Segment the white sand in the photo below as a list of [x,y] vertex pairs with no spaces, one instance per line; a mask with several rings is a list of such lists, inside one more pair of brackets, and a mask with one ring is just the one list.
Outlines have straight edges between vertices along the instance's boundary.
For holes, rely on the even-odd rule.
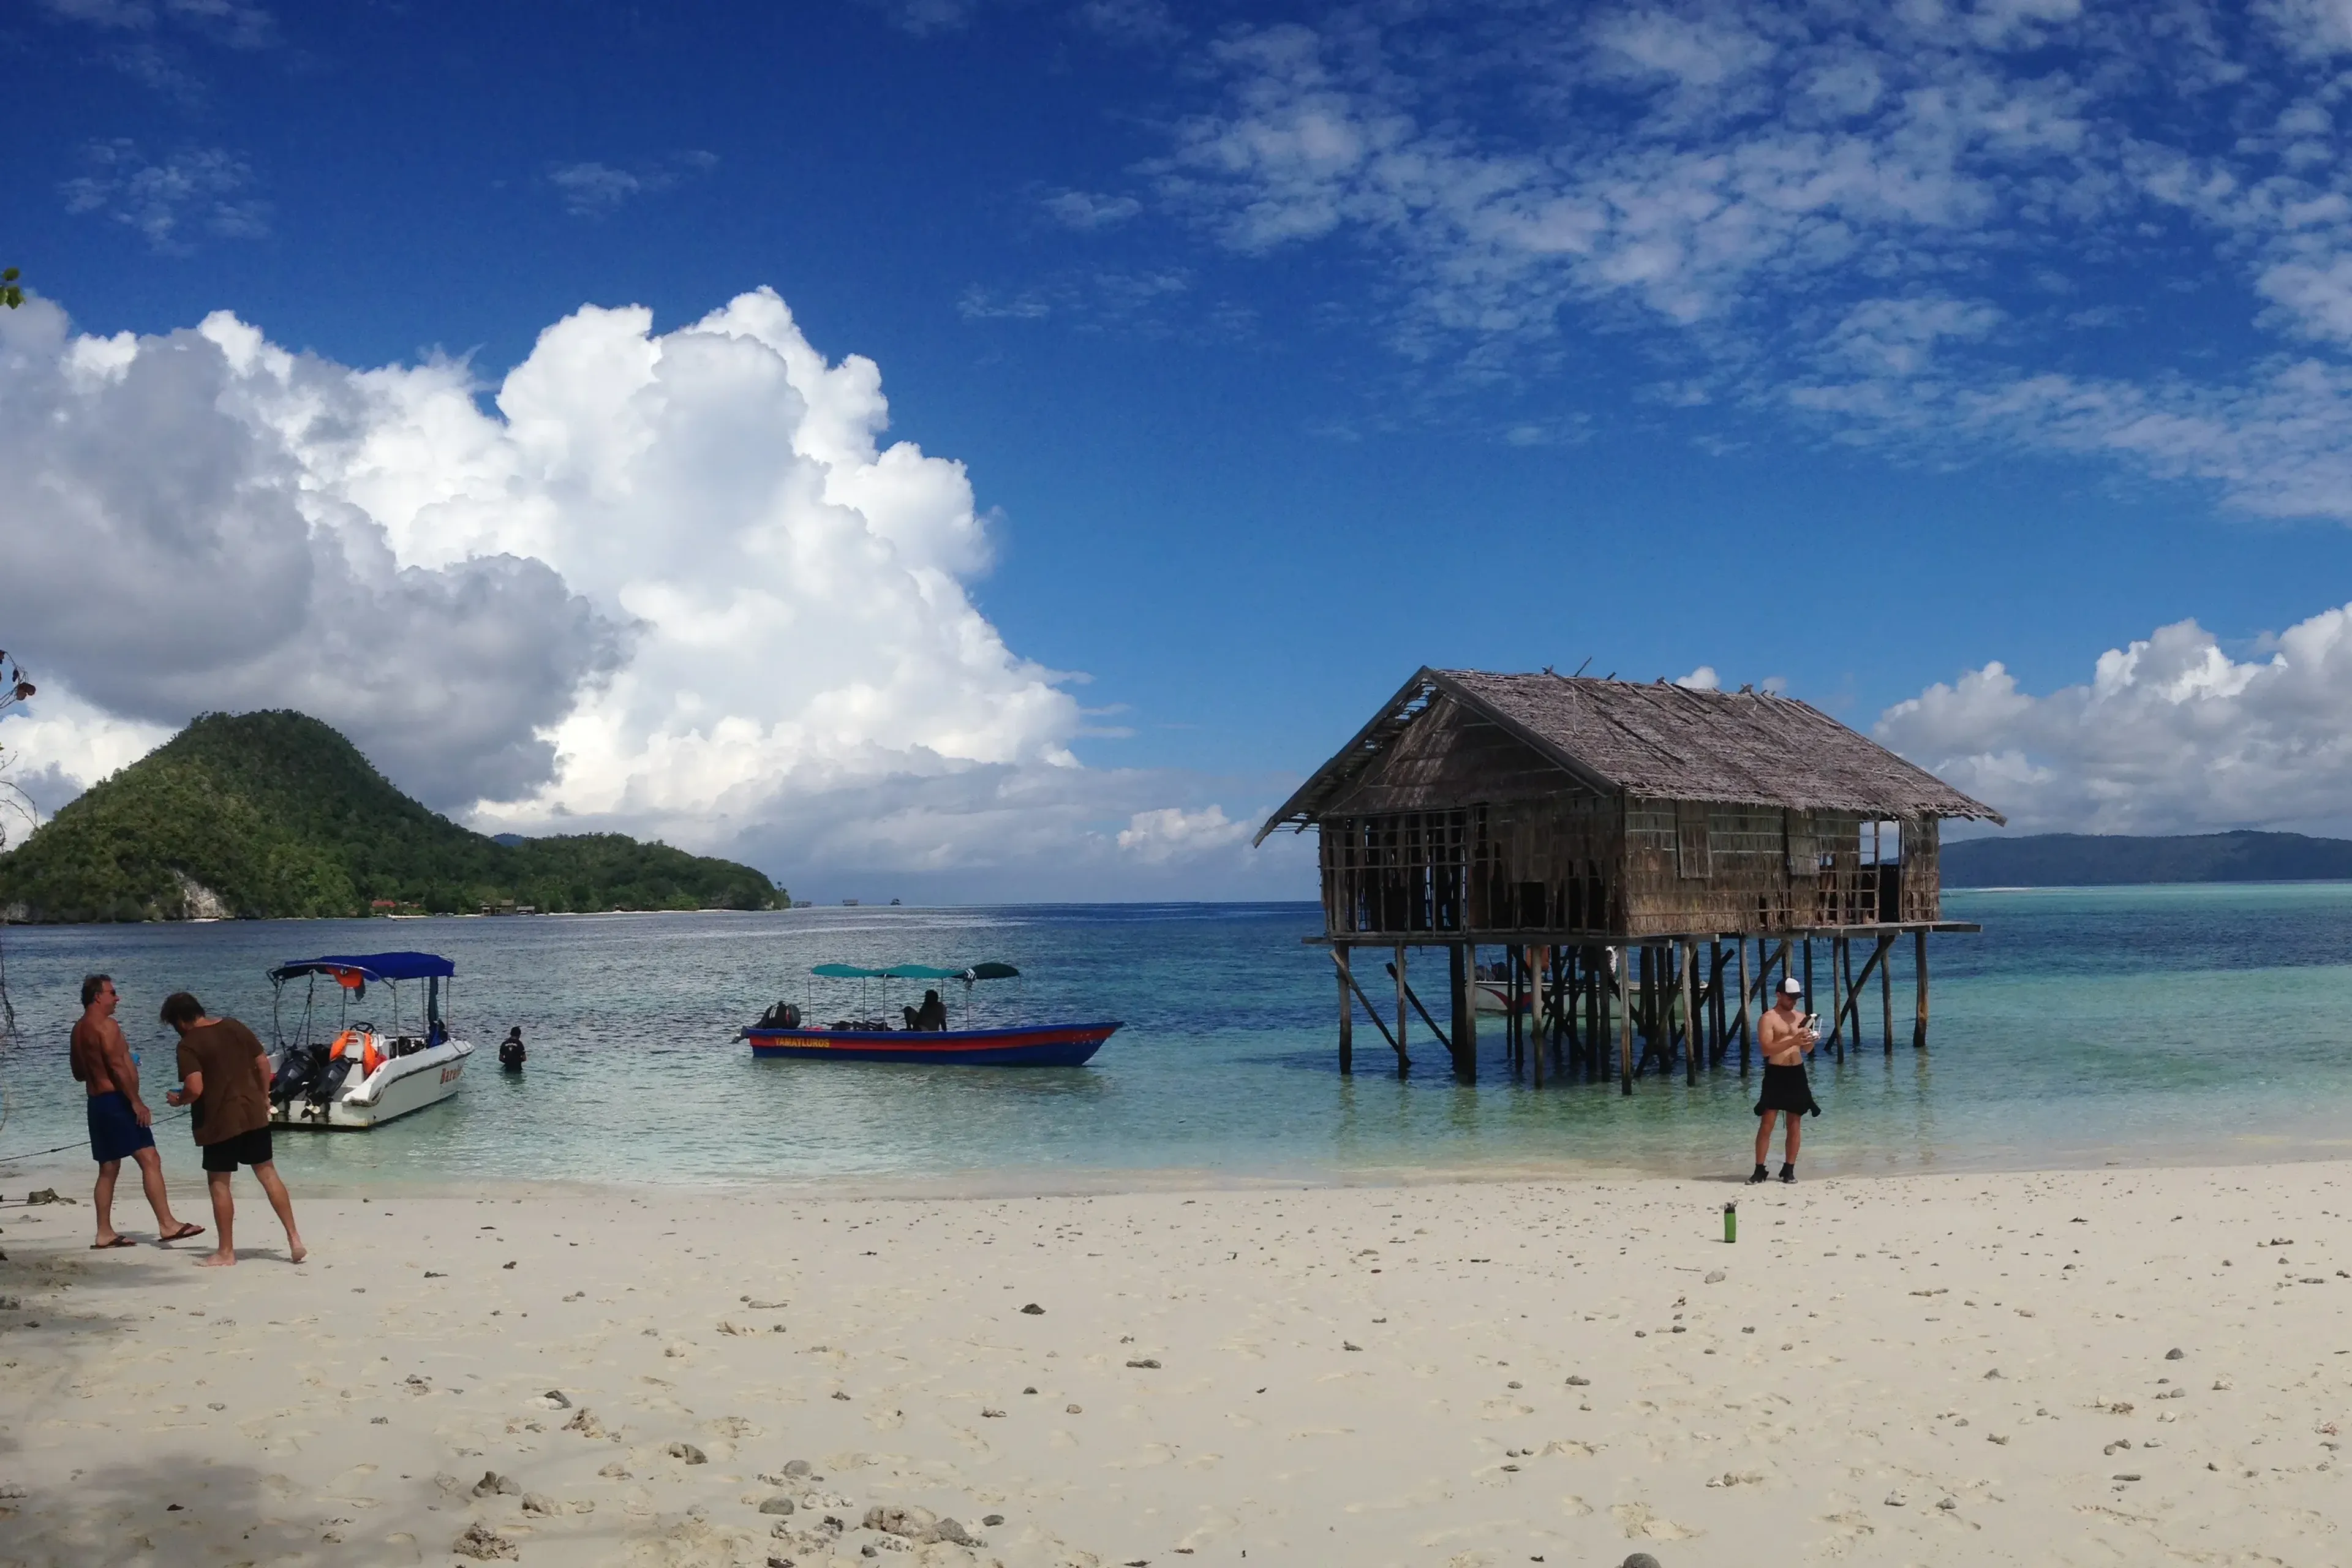
[[[1060,1563],[1612,1564],[1643,1549],[1664,1564],[2336,1563],[2352,1559],[2336,1427],[2352,1420],[2350,1164],[2260,1167],[1819,1181],[1787,1189],[1652,1180],[926,1201],[820,1201],[772,1191],[298,1200],[312,1261],[293,1268],[256,1192],[241,1179],[244,1264],[211,1272],[154,1247],[90,1254],[88,1203],[26,1210],[17,1176],[0,1212],[1,1290],[0,1458],[0,1563],[457,1563],[451,1542],[478,1521],[530,1564],[859,1563]],[[877,1505],[951,1514],[985,1543],[910,1545],[858,1527]],[[486,1469],[510,1477],[524,1496],[469,1494]],[[1719,1240],[1724,1200],[1740,1201],[1740,1240]],[[763,1482],[801,1458],[823,1479]],[[779,1492],[796,1500],[789,1520],[756,1510]]]

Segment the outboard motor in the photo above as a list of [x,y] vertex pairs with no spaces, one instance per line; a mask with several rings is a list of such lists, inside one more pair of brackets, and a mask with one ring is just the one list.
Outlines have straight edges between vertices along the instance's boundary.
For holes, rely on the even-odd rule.
[[273,1101],[287,1102],[298,1097],[308,1097],[326,1063],[326,1047],[312,1044],[289,1047],[270,1085],[269,1097]]
[[796,1005],[784,1001],[779,1001],[764,1013],[755,1026],[761,1029],[797,1030],[802,1026],[800,1010]]
[[341,1058],[323,1062],[318,1074],[311,1081],[307,1097],[312,1104],[324,1104],[332,1100],[342,1092],[351,1077],[362,1071],[360,1060],[354,1052]]

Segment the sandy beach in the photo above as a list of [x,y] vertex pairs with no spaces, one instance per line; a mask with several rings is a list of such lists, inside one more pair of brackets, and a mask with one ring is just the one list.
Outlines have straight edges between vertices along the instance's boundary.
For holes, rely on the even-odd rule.
[[[818,1200],[785,1190],[530,1192],[298,1200],[311,1261],[290,1267],[256,1193],[241,1182],[241,1266],[215,1271],[154,1247],[92,1254],[85,1182],[39,1173],[77,1203],[26,1207],[21,1174],[0,1208],[0,1561],[10,1564],[368,1563],[723,1565],[1228,1563],[1612,1564],[1645,1550],[1665,1567],[1768,1563],[2341,1563],[2347,1552],[2338,1427],[2352,1421],[2350,1165],[2312,1164],[1827,1180],[1782,1188],[1643,1178],[1000,1198]],[[1739,1202],[1738,1241],[1720,1238],[1725,1201]],[[183,1213],[208,1217],[185,1179]]]

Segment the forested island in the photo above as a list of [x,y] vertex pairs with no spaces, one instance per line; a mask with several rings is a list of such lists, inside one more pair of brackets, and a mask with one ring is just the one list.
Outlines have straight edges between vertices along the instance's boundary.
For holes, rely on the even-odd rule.
[[2333,880],[2352,879],[2352,841],[2279,832],[2237,831],[2209,835],[2155,837],[2059,834],[1978,838],[1946,844],[1941,848],[1941,880],[1949,888],[2088,886],[2166,883]]
[[202,716],[163,747],[88,791],[0,859],[0,906],[13,921],[48,922],[240,918],[329,918],[398,912],[450,913],[527,907],[548,912],[789,908],[789,897],[756,868],[612,833],[498,840],[464,828],[401,793],[338,731],[298,711]]

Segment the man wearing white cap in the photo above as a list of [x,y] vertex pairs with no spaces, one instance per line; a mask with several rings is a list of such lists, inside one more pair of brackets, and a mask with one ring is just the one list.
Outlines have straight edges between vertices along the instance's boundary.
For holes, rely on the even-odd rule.
[[1803,1061],[1816,1045],[1817,1037],[1810,1017],[1798,1012],[1797,1004],[1803,994],[1803,985],[1793,976],[1784,980],[1776,1005],[1762,1016],[1757,1039],[1764,1062],[1762,1091],[1754,1110],[1760,1120],[1755,1147],[1756,1163],[1748,1184],[1768,1181],[1767,1162],[1776,1118],[1783,1112],[1788,1116],[1784,1160],[1778,1179],[1793,1184],[1804,1115],[1821,1113],[1811,1091]]

